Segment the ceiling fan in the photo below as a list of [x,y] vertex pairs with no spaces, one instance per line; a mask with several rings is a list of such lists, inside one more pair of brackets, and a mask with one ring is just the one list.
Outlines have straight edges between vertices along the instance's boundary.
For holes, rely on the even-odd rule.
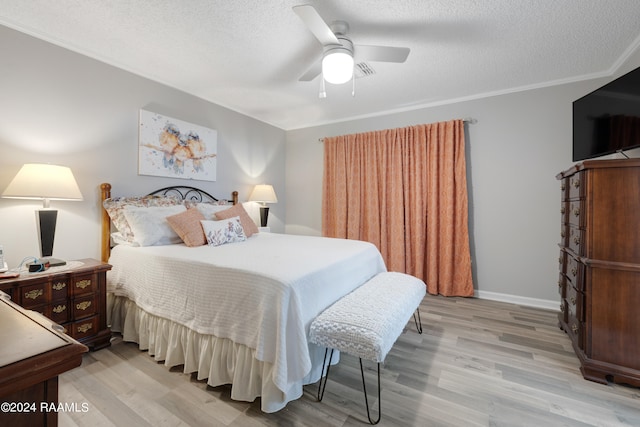
[[[398,47],[363,45],[354,45],[348,35],[349,25],[343,21],[334,21],[328,26],[312,5],[301,5],[293,7],[294,12],[298,15],[323,46],[323,55],[300,77],[298,81],[310,81],[315,79],[318,75],[322,74],[323,80],[333,84],[341,84],[353,79],[355,64],[366,61],[402,63],[407,59],[410,49],[406,47]],[[321,98],[324,91],[322,89]]]

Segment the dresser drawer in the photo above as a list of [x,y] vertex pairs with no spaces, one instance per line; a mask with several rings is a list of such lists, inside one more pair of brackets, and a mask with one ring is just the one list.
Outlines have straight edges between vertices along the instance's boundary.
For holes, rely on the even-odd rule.
[[569,199],[575,199],[583,197],[585,195],[586,183],[586,175],[582,170],[573,175],[568,178],[569,182],[568,189],[569,195]]
[[39,306],[46,303],[50,300],[50,287],[47,282],[43,282],[34,285],[26,286],[22,287],[20,291],[20,304],[25,308],[31,309],[31,308]]
[[578,321],[585,322],[584,303],[584,294],[571,285],[566,288],[566,299],[569,306],[569,310],[574,313]]
[[567,316],[567,320],[568,330],[567,332],[572,340],[578,343],[578,347],[584,350],[584,323],[578,320],[577,315],[572,311],[570,303],[568,305]]
[[95,335],[98,330],[98,316],[94,316],[86,319],[79,320],[67,326],[69,334],[74,338],[78,340],[90,336]]
[[586,223],[585,218],[586,218],[584,206],[584,200],[578,200],[569,202],[568,206],[567,217],[568,223],[576,227],[580,228],[584,228]]
[[563,300],[566,296],[566,291],[567,283],[566,276],[561,272],[559,273],[558,286],[558,291],[561,297]]
[[560,238],[560,242],[559,242],[561,247],[568,247],[569,245],[569,229],[570,229],[565,223],[561,224]]
[[560,180],[561,190],[561,201],[563,202],[569,199],[569,190],[568,192],[569,186],[569,178],[564,178]]
[[584,242],[585,238],[585,234],[584,230],[573,226],[571,226],[567,229],[569,230],[568,235],[568,248],[572,250],[575,254],[583,256],[584,254],[585,247]]
[[585,266],[575,258],[571,255],[567,255],[567,271],[566,276],[571,285],[575,286],[578,291],[584,291],[584,284],[583,286]]
[[80,298],[76,298],[73,303],[73,318],[78,319],[88,317],[93,315],[96,313],[97,303],[97,295],[90,295],[85,297]]
[[558,259],[559,265],[559,270],[561,274],[565,273],[566,275],[567,269],[567,265],[568,261],[567,260],[568,256],[565,250],[561,249],[560,252]]
[[568,310],[567,301],[563,298],[560,303],[560,310],[559,319],[563,324],[567,324],[568,320]]
[[94,274],[90,274],[86,275],[79,275],[74,277],[72,281],[72,292],[74,296],[89,294],[96,292],[97,288],[97,282],[96,278]]

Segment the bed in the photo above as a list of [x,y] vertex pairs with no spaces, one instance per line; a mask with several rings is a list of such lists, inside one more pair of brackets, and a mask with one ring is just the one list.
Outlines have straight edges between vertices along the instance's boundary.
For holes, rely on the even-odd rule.
[[[115,214],[104,209],[102,225],[103,258],[113,266],[107,277],[107,314],[111,329],[169,367],[182,365],[185,373],[197,373],[197,378],[213,386],[231,384],[231,399],[251,402],[260,396],[262,412],[276,412],[303,395],[303,385],[316,382],[320,378],[324,350],[308,342],[309,326],[315,317],[334,302],[386,269],[379,251],[370,243],[350,240],[256,232],[247,237],[218,244],[209,240],[211,233],[205,233],[207,244],[191,245],[190,239],[166,244],[136,245],[124,239],[119,226],[113,227]],[[228,206],[204,192],[188,187],[169,187],[147,195],[163,202],[167,198],[178,198],[186,209],[166,217],[168,222],[173,216],[184,217],[198,208],[205,218],[201,229],[213,226],[229,231],[236,225],[243,231],[252,227],[243,215],[224,218],[229,211],[246,213],[233,194]],[[133,235],[138,231],[132,211],[142,215],[145,228],[154,223],[143,215],[163,209],[144,205],[126,208]],[[111,197],[110,184],[102,184],[103,207],[119,199]],[[206,214],[212,207],[216,210],[211,219]]]

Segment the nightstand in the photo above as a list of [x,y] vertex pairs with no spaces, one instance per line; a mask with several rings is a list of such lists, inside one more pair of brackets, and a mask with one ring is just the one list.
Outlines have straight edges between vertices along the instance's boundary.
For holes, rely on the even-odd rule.
[[92,259],[82,259],[73,261],[68,261],[67,265],[51,268],[45,272],[37,273],[24,272],[17,278],[0,280],[0,289],[9,295],[12,301],[27,309],[38,312],[64,327],[66,333],[92,350],[96,350],[110,345],[111,333],[106,321],[106,272],[111,269],[111,265]]

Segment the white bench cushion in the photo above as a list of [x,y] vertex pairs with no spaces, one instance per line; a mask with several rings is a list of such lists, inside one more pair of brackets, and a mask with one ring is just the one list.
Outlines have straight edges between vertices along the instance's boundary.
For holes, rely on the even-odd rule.
[[319,315],[312,323],[310,329],[310,341],[316,344],[348,353],[354,356],[378,362],[382,362],[426,294],[426,285],[422,280],[406,274],[393,272],[385,272],[377,275],[361,286],[335,303]]

